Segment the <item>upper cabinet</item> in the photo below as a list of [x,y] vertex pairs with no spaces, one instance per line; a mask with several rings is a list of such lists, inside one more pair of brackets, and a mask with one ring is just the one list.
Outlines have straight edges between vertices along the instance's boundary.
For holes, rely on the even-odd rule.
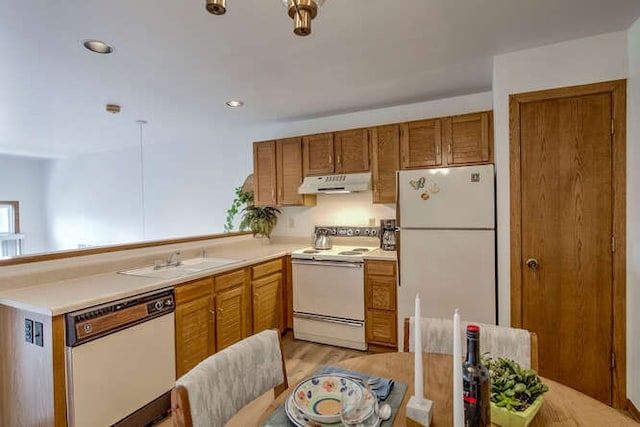
[[491,112],[483,112],[411,122],[401,124],[401,169],[409,169],[466,165],[488,163],[492,161],[491,126]]
[[255,142],[253,146],[254,158],[254,205],[259,206],[290,206],[311,205],[315,204],[315,195],[300,195],[297,191],[303,180],[302,167],[302,138],[296,137],[272,141]]
[[420,120],[415,121],[317,134],[272,141],[254,142],[254,202],[257,206],[272,205],[287,206],[312,205],[316,202],[315,196],[296,194],[305,176],[372,172],[373,203],[385,203],[392,204],[396,202],[396,172],[401,169],[439,168],[443,167],[493,163],[492,111]]
[[276,169],[277,165],[276,158],[276,141],[254,142],[253,149],[254,171],[254,204],[257,206],[276,205]]
[[399,160],[400,144],[400,125],[388,125],[372,128],[372,165],[373,203],[395,203],[396,199],[396,172],[399,168],[400,164]]
[[447,149],[446,157],[448,165],[458,165],[488,163],[492,162],[492,131],[491,126],[492,116],[492,112],[484,112],[448,117],[444,118],[443,135],[443,146]]
[[442,156],[441,119],[431,119],[404,123],[400,125],[401,137],[401,169],[423,168],[442,165]]
[[367,129],[355,129],[343,131],[335,132],[334,139],[335,143],[334,147],[336,159],[335,173],[358,173],[370,171],[369,150],[369,133]]
[[304,176],[322,175],[338,173],[352,173],[365,172],[370,171],[368,129],[353,129],[339,132],[318,134],[303,137],[303,168]]

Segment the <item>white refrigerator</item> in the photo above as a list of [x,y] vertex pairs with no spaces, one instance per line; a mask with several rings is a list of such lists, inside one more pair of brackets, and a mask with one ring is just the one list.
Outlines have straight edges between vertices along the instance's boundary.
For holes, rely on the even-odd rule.
[[481,165],[450,168],[400,171],[397,178],[398,191],[399,261],[400,269],[398,292],[398,331],[403,331],[403,318],[413,316],[415,308],[415,295],[420,292],[422,317],[452,318],[455,308],[459,308],[462,320],[496,324],[495,204],[495,178],[493,165]]

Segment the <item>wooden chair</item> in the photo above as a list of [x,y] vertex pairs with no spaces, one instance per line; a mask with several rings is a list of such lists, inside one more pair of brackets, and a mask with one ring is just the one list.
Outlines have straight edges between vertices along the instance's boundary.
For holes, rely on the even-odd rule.
[[207,426],[213,427],[222,426],[243,407],[269,390],[273,388],[275,398],[288,388],[288,384],[279,332],[275,330],[266,330],[243,340],[221,351],[210,356],[176,381],[176,385],[171,394],[171,402],[173,426],[178,427]]
[[[503,357],[515,360],[524,368],[538,369],[538,350],[537,335],[527,330],[472,322],[461,322],[461,336],[464,337],[464,331],[468,324],[477,324],[480,328],[480,353],[490,352],[493,357]],[[421,318],[421,326],[423,351],[432,353],[453,354],[453,321],[449,319]],[[413,351],[413,317],[404,319],[404,351]]]

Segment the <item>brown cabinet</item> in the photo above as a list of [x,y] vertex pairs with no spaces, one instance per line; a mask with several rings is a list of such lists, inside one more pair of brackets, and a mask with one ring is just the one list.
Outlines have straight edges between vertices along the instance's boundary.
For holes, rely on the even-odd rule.
[[259,206],[287,206],[314,205],[316,199],[314,195],[300,195],[297,191],[303,180],[302,165],[302,141],[300,137],[270,141],[255,142],[253,146],[254,160],[254,205]]
[[194,281],[176,286],[175,291],[176,309],[175,307],[176,374],[178,378],[183,375],[215,351],[214,342],[215,318],[214,314],[213,279],[209,278]]
[[336,159],[335,173],[358,173],[370,171],[369,148],[369,134],[368,129],[354,129],[336,132],[334,138],[335,142],[334,147]]
[[277,204],[276,195],[277,176],[276,173],[276,141],[265,141],[253,143],[254,177],[254,205],[261,206],[269,205],[273,206]]
[[441,120],[441,119],[415,121],[401,124],[401,169],[423,168],[442,165]]
[[284,330],[283,313],[283,258],[267,262],[251,267],[252,280],[251,284],[252,290],[252,307],[253,329],[254,334],[262,331],[266,329],[277,329],[282,332]]
[[396,172],[400,167],[399,155],[400,145],[400,126],[396,124],[395,125],[379,126],[372,129],[372,174],[373,196],[373,203],[396,203]]
[[214,277],[215,306],[216,320],[215,324],[216,336],[216,351],[219,351],[237,342],[250,335],[250,299],[248,291],[248,276],[244,268],[243,269],[221,274]]
[[447,165],[457,165],[480,164],[492,162],[492,131],[491,126],[492,116],[491,112],[475,113],[449,117],[443,119],[444,124],[442,133],[443,137],[443,148],[446,147],[446,161]]
[[397,348],[397,310],[396,287],[397,277],[395,261],[365,260],[365,271],[366,337],[367,343],[375,345]]
[[369,134],[367,129],[354,129],[338,132],[313,135],[303,137],[303,171],[305,176],[319,175],[339,173],[351,173],[366,172],[370,170],[369,153]]

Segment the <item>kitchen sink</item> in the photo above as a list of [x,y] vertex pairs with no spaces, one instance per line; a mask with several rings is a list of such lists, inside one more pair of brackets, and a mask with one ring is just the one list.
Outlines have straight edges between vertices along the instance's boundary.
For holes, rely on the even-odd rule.
[[182,261],[179,265],[166,266],[158,268],[155,266],[150,266],[129,270],[121,271],[117,273],[128,275],[166,279],[179,278],[206,270],[213,269],[232,264],[242,262],[244,259],[205,257],[207,258],[198,257]]

